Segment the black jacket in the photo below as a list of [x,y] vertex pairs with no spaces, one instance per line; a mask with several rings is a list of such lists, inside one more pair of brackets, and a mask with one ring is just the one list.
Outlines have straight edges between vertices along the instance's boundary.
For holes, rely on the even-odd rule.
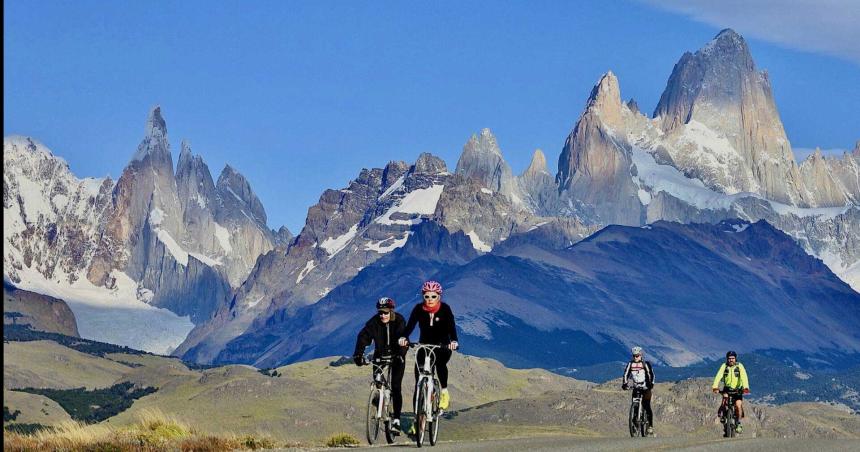
[[395,312],[393,318],[387,324],[382,322],[378,314],[368,320],[358,335],[354,353],[354,356],[362,355],[367,347],[373,342],[375,345],[374,357],[377,358],[383,356],[393,356],[397,354],[405,355],[406,349],[399,347],[398,343],[398,339],[403,336],[405,325],[405,318],[400,314]]
[[453,341],[457,341],[457,335],[454,316],[450,307],[445,303],[441,302],[440,309],[433,315],[423,310],[423,302],[416,305],[412,311],[403,336],[409,338],[417,323],[420,327],[420,335],[419,342],[429,344],[445,344]]

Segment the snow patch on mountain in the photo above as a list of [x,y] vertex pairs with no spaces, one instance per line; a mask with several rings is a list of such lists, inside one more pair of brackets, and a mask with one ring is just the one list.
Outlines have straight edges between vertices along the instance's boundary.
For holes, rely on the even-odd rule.
[[221,248],[228,254],[232,253],[232,247],[230,243],[230,234],[228,230],[224,227],[217,223],[214,223],[215,231],[215,236]]
[[331,237],[324,240],[320,246],[322,248],[331,256],[335,255],[343,249],[356,235],[358,231],[358,224],[354,224],[347,232],[337,237]]
[[369,251],[373,251],[380,254],[386,254],[396,249],[404,246],[413,232],[407,230],[401,238],[390,237],[384,240],[368,242],[365,246],[364,250]]
[[381,224],[388,225],[398,224],[403,225],[410,225],[420,223],[421,219],[399,220],[394,220],[390,217],[396,213],[426,215],[432,215],[435,211],[436,207],[444,189],[444,185],[438,184],[425,189],[416,189],[404,196],[398,204],[390,208],[386,213],[379,217],[376,221]]
[[473,230],[466,234],[471,240],[472,246],[477,250],[483,252],[488,252],[492,251],[492,247],[481,240],[477,233]]
[[314,260],[309,260],[306,264],[304,268],[299,274],[296,281],[296,284],[299,284],[307,275],[311,271],[316,267]]

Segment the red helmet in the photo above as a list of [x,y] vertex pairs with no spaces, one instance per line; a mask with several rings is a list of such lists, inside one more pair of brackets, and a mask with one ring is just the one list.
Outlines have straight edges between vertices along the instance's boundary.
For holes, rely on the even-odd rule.
[[439,282],[430,280],[432,281],[427,281],[422,285],[421,292],[435,292],[441,295],[443,290],[442,286]]

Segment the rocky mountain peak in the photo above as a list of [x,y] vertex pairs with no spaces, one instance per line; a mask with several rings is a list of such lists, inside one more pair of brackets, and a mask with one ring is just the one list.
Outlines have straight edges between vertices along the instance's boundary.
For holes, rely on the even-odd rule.
[[855,146],[851,154],[856,158],[860,159],[860,140],[858,140],[855,144]]
[[166,123],[162,115],[160,106],[155,106],[149,113],[146,123],[146,133],[131,161],[142,161],[149,155],[160,163],[169,163],[172,171],[172,159],[168,139]]
[[621,110],[622,104],[618,79],[611,70],[604,74],[593,88],[589,97],[586,110],[598,114],[603,122],[607,125],[616,125],[622,123]]
[[261,202],[251,188],[250,184],[246,178],[229,164],[226,164],[219,177],[216,184],[216,189],[219,193],[224,201],[228,200],[232,198],[240,202],[249,208],[254,217],[263,224],[268,220],[265,211]]
[[425,152],[420,154],[419,157],[414,166],[414,173],[438,174],[447,172],[447,165],[441,158]]
[[509,196],[513,193],[515,182],[510,168],[504,159],[495,137],[489,129],[485,128],[481,130],[479,134],[473,134],[464,146],[456,168],[456,173],[471,178],[477,179],[486,187],[494,191],[498,191]]
[[535,176],[544,173],[549,174],[547,164],[546,157],[544,153],[541,149],[536,149],[533,154],[530,164],[523,174],[523,176]]
[[165,136],[167,135],[166,123],[162,115],[160,106],[155,106],[150,112],[148,116],[147,123],[146,136],[153,136],[157,134]]
[[637,103],[634,98],[630,98],[627,102],[626,105],[630,111],[634,113],[638,114],[642,113]]

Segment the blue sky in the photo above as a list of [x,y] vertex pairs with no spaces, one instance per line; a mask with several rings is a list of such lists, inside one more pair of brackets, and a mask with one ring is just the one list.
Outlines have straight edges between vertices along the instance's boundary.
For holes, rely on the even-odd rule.
[[[646,2],[345,2],[190,2],[4,1],[4,135],[23,134],[37,138],[66,160],[78,176],[118,176],[143,137],[145,117],[152,106],[161,104],[176,159],[183,137],[207,161],[215,179],[226,162],[246,175],[267,209],[272,228],[285,224],[296,234],[304,224],[306,212],[325,188],[341,188],[364,167],[380,167],[390,160],[412,161],[425,150],[443,157],[452,169],[468,136],[486,126],[492,129],[515,173],[524,170],[535,147],[544,149],[554,170],[564,139],[581,112],[592,85],[608,69],[618,74],[623,97],[635,97],[644,111],[652,112],[675,62],[683,52],[696,50],[728,25],[746,36],[759,69],[769,70],[779,110],[794,148],[845,149],[860,138],[860,60],[843,41],[854,36],[816,15],[815,10],[780,16],[789,8],[765,7],[698,14],[668,4],[658,7]],[[786,38],[779,21],[794,28],[803,27],[820,38],[806,46],[802,30]],[[767,14],[771,27],[748,25],[753,14]],[[856,25],[855,8],[846,6],[839,16]]]

